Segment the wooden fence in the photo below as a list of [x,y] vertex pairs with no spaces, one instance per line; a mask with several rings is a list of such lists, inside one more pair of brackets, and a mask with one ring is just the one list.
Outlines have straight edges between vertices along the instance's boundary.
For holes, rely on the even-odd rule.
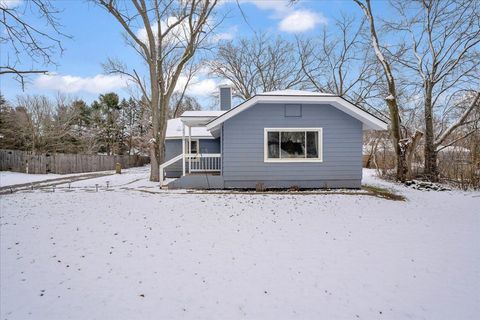
[[142,166],[150,162],[150,157],[133,155],[97,155],[75,154],[62,154],[56,153],[34,154],[32,152],[15,150],[0,150],[0,170],[38,174],[52,173],[61,174],[77,173],[114,170],[116,163],[120,163],[122,168],[126,168]]

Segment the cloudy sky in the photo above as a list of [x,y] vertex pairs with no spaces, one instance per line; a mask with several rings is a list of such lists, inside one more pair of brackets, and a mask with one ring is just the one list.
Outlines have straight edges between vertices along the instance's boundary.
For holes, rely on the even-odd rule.
[[[66,52],[55,58],[59,65],[49,67],[50,75],[32,76],[25,88],[25,93],[54,95],[61,93],[91,101],[102,93],[114,91],[123,96],[129,95],[125,80],[117,76],[104,74],[102,64],[109,58],[115,58],[124,62],[129,66],[136,66],[140,64],[140,59],[134,51],[126,46],[122,34],[122,29],[110,15],[98,7],[84,0],[56,0],[52,2],[63,12],[59,16],[65,33],[73,37],[62,42]],[[235,1],[227,0],[218,8],[220,16],[226,13],[227,17],[217,31],[216,40],[233,40],[250,35],[254,32],[268,32],[274,35],[279,34],[288,38],[298,35],[314,36],[320,33],[323,27],[329,28],[340,13],[359,14],[359,8],[354,5],[352,1],[314,1],[302,0],[293,6],[282,0],[238,0],[245,16],[243,17]],[[216,87],[223,80],[210,78],[207,72],[201,72],[195,79],[188,92],[202,102],[207,103]],[[14,100],[17,95],[22,93],[22,89],[18,82],[10,78],[2,76],[0,80],[1,93],[9,100]],[[21,6],[23,0],[0,0],[10,6]],[[3,46],[0,59],[5,60],[8,54]],[[374,9],[381,10],[382,3],[376,2]],[[25,15],[34,17],[35,13],[26,11]],[[21,61],[28,68],[30,63]],[[142,30],[136,30],[140,34]]]

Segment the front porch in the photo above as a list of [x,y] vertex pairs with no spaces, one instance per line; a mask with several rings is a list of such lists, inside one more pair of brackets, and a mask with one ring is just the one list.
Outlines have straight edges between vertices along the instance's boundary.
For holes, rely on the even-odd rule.
[[[216,138],[212,133],[212,138],[217,139],[216,144],[217,148],[213,148],[216,152],[212,154],[212,148],[206,149],[199,144],[202,140],[202,145],[207,144],[213,145],[209,141],[215,140],[204,140],[196,138],[192,134],[192,129],[204,128],[207,123],[219,115],[215,113],[199,116],[190,114],[189,112],[185,112],[180,118],[182,123],[181,153],[160,165],[160,180],[162,186],[166,177],[166,170],[170,170],[175,166],[178,173],[177,177],[181,179],[186,176],[217,176],[221,175],[222,169],[222,155],[217,151],[222,151],[218,145],[218,131]],[[194,180],[198,180],[202,178],[194,178]],[[181,175],[179,170],[181,166]]]

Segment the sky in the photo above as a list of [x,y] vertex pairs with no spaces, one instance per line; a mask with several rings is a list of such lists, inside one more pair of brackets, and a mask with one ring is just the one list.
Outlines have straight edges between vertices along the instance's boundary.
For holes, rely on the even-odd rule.
[[[100,94],[113,91],[124,97],[128,97],[131,92],[127,85],[127,81],[119,76],[104,74],[103,64],[110,58],[118,59],[130,67],[141,68],[141,59],[134,50],[125,45],[122,28],[115,19],[99,7],[86,0],[52,0],[53,4],[62,11],[58,16],[62,25],[62,32],[72,37],[63,39],[62,45],[66,51],[53,57],[57,65],[48,67],[49,75],[31,76],[23,92],[21,85],[11,77],[0,76],[0,91],[8,100],[13,102],[18,94],[44,94],[52,97],[61,94],[74,98],[81,98],[91,103]],[[255,32],[264,32],[289,38],[296,36],[318,36],[323,28],[332,28],[334,20],[342,13],[360,15],[360,10],[352,1],[346,0],[340,1],[302,0],[291,6],[286,0],[239,0],[240,10],[235,0],[226,0],[217,8],[219,16],[227,15],[225,19],[217,30],[215,37],[218,41],[233,40],[250,36]],[[198,99],[203,106],[212,105],[212,95],[224,80],[213,78],[205,71],[198,74],[187,92]],[[13,6],[25,6],[25,0],[0,0],[0,5]],[[0,51],[0,59],[3,63],[11,53],[3,45]],[[26,10],[24,18],[36,21],[37,13]],[[384,9],[384,2],[374,2],[373,9],[380,12]],[[23,66],[30,67],[29,61],[22,61]]]

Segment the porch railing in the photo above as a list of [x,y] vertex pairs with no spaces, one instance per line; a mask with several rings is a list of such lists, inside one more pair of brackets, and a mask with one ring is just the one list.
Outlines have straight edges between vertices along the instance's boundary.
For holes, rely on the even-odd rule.
[[191,173],[200,172],[220,172],[222,163],[221,154],[200,153],[198,154],[186,154],[186,160],[187,172]]

